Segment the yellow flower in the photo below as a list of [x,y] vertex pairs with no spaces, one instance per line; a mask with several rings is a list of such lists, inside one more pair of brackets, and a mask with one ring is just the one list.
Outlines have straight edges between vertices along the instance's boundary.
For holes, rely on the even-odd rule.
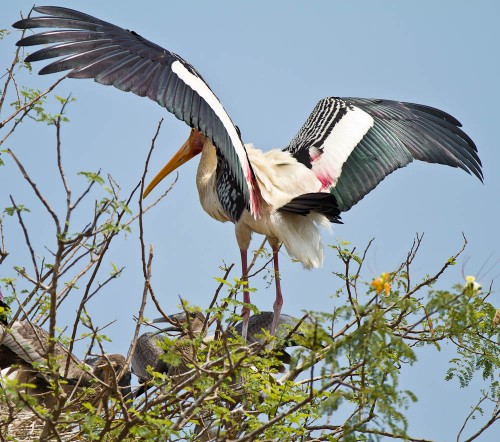
[[479,284],[474,276],[473,276],[470,275],[465,277],[466,282],[465,286],[468,288],[470,288],[475,291],[479,291],[481,288],[481,284]]
[[391,278],[392,280],[391,275],[385,272],[381,274],[379,278],[373,279],[373,280],[370,285],[374,288],[377,294],[382,293],[380,292],[384,291],[386,295],[389,295],[391,290],[391,284],[390,286]]

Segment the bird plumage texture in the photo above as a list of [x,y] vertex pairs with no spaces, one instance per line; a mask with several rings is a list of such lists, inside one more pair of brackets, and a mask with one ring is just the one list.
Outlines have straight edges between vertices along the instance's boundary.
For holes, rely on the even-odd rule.
[[[272,331],[274,312],[268,311],[264,311],[250,316],[248,323],[248,329],[246,341],[250,345],[254,344],[265,345],[265,350],[273,352],[282,363],[287,364],[291,363],[291,356],[287,351],[288,347],[293,347],[299,345],[297,337],[304,336],[305,327],[314,326],[308,317],[299,319],[287,314],[281,313],[278,319],[276,331],[276,338],[278,339],[279,345],[274,342],[268,342],[267,338]],[[319,342],[307,342],[302,339],[301,343],[308,348],[315,349],[322,346]],[[243,322],[239,322],[234,326],[234,330],[238,335],[242,336],[243,332]],[[233,338],[234,336],[230,329],[228,336]],[[281,371],[283,367],[278,367]]]
[[[33,387],[23,387],[24,392],[34,397],[41,403],[48,407],[54,406],[57,400],[51,389],[50,372],[42,367],[47,367],[47,361],[49,350],[49,335],[46,330],[28,321],[18,319],[10,325],[5,318],[0,321],[0,368],[2,376],[17,380],[17,385],[29,384]],[[122,355],[116,354],[98,356],[91,360],[83,362],[65,348],[60,342],[56,341],[53,348],[53,362],[57,364],[59,377],[63,380],[62,388],[67,394],[71,394],[76,387],[87,387],[96,383],[97,387],[94,395],[97,399],[103,391],[103,387],[98,383],[101,381],[114,388],[114,376],[123,396],[127,395],[130,390],[130,372],[127,368],[120,378],[119,374],[126,365],[126,360]],[[10,310],[4,302],[0,300],[1,307]]]
[[[133,353],[131,362],[132,372],[138,377],[141,384],[147,383],[152,377],[151,372],[157,372],[171,377],[176,376],[180,376],[189,370],[189,363],[192,362],[194,355],[191,343],[192,338],[198,337],[206,334],[204,327],[205,321],[205,317],[200,311],[192,312],[186,311],[171,315],[167,318],[160,318],[154,321],[155,323],[166,322],[171,322],[170,326],[158,332],[146,332],[139,336]],[[177,332],[177,336],[172,344],[167,350],[162,347],[162,343],[167,337],[166,332]],[[176,359],[177,363],[167,363],[164,357],[167,353],[171,354],[169,359]],[[136,395],[141,394],[146,388],[140,388]]]
[[144,383],[151,378],[151,374],[148,368],[155,372],[167,374],[168,372],[169,365],[160,358],[165,352],[161,347],[162,341],[167,337],[163,334],[155,332],[146,332],[138,337],[135,350],[131,362],[132,373],[138,377],[140,383]]

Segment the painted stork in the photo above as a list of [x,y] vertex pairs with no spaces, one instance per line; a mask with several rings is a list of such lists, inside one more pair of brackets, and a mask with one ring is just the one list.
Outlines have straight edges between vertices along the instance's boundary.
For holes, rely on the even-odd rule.
[[[374,188],[390,173],[416,159],[460,168],[483,179],[481,164],[474,142],[460,129],[461,125],[452,115],[428,106],[378,99],[342,98],[331,97],[320,100],[298,133],[284,149],[264,152],[242,142],[241,134],[212,90],[193,66],[177,55],[135,33],[83,13],[60,7],[35,7],[35,11],[43,15],[18,21],[13,26],[20,29],[41,28],[61,28],[25,37],[18,42],[18,46],[50,45],[28,56],[26,61],[32,62],[57,57],[63,57],[40,69],[40,75],[70,70],[68,76],[72,78],[93,78],[96,82],[147,97],[161,105],[192,128],[189,139],[146,188],[145,197],[166,175],[201,152],[196,181],[202,207],[212,217],[222,222],[234,222],[241,258],[243,279],[247,278],[247,252],[253,231],[265,235],[273,251],[276,291],[272,331],[275,332],[282,304],[278,260],[278,247],[282,243],[290,256],[297,258],[306,268],[321,267],[323,260],[323,251],[319,231],[320,226],[329,227],[331,222],[340,222],[340,212],[348,210]],[[243,336],[246,336],[250,311],[246,304],[242,313],[244,320]],[[249,291],[244,290],[244,304],[250,303]]]
[[[188,311],[171,315],[167,318],[169,323],[176,324],[163,329],[159,332],[146,332],[139,336],[131,362],[132,373],[136,375],[142,385],[135,393],[136,397],[142,394],[148,388],[146,384],[152,378],[150,370],[170,376],[177,376],[181,375],[188,370],[187,365],[193,357],[193,346],[185,342],[195,336],[200,336],[205,333],[204,329],[205,317],[201,312],[186,312]],[[162,355],[165,355],[165,351],[161,346],[162,340],[166,337],[165,333],[173,331],[180,332],[171,349],[180,356],[181,360],[179,364],[175,365],[169,364],[162,359]],[[154,323],[167,322],[166,318],[158,318],[153,321]]]
[[[57,399],[53,394],[51,383],[46,374],[36,367],[37,363],[46,366],[49,341],[49,334],[44,329],[27,321],[14,321],[10,326],[5,314],[11,309],[0,299],[0,307],[2,311],[0,315],[0,368],[2,376],[17,380],[18,385],[29,385],[24,388],[26,393],[34,397],[47,407],[52,407],[57,403]],[[70,395],[77,386],[82,387],[91,386],[94,377],[108,385],[113,385],[112,378],[117,376],[125,366],[126,362],[125,358],[119,354],[102,355],[83,362],[70,352],[57,341],[54,347],[54,355],[59,365],[59,375],[67,382],[62,385],[65,392]],[[118,380],[118,385],[124,397],[130,393],[130,371],[126,370]],[[94,393],[88,400],[101,398],[104,386],[98,383]]]

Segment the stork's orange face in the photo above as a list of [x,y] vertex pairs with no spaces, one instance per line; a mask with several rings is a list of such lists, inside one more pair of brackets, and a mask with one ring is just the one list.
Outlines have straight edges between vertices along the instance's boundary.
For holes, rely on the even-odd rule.
[[143,195],[143,199],[166,177],[180,166],[194,157],[202,151],[206,139],[205,135],[196,129],[192,129],[190,134],[187,140],[170,160],[153,179],[146,188]]

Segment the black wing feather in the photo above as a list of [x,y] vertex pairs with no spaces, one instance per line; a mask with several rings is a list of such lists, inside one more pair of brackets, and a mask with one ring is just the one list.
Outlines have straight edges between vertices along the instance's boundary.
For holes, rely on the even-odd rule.
[[[176,117],[205,134],[217,148],[219,156],[229,163],[225,173],[230,173],[232,181],[248,209],[250,197],[246,176],[231,137],[217,114],[201,96],[172,71],[172,64],[179,61],[189,72],[200,80],[210,89],[199,73],[188,63],[179,56],[144,38],[138,34],[80,12],[60,7],[34,7],[35,11],[49,16],[32,17],[18,21],[13,26],[20,29],[47,28],[62,29],[28,36],[16,43],[20,46],[31,46],[41,44],[55,44],[49,47],[41,49],[27,57],[27,61],[36,61],[60,57],[64,57],[51,63],[40,70],[39,74],[48,74],[70,70],[69,78],[93,78],[96,82],[106,85],[112,85],[123,91],[130,91],[140,96],[146,96],[172,112]],[[244,149],[240,138],[238,149]]]
[[317,145],[320,135],[314,132],[316,127],[329,125],[328,121],[323,121],[330,116],[325,109],[333,109],[343,104],[361,109],[373,118],[373,125],[364,135],[341,166],[342,171],[335,185],[330,190],[337,200],[340,210],[347,211],[380,183],[384,178],[395,170],[405,166],[415,159],[431,163],[436,163],[460,168],[475,175],[482,181],[483,177],[482,166],[474,142],[462,129],[459,121],[447,113],[435,108],[423,105],[385,100],[352,98],[327,98],[320,101],[307,121],[286,149],[299,161],[314,169],[314,164],[311,163],[310,150],[313,146],[318,149],[322,149],[321,143]]
[[311,193],[303,194],[294,198],[288,203],[278,209],[278,211],[291,213],[305,216],[312,212],[319,213],[327,217],[330,222],[342,224],[339,207],[335,196],[329,193],[321,192]]

